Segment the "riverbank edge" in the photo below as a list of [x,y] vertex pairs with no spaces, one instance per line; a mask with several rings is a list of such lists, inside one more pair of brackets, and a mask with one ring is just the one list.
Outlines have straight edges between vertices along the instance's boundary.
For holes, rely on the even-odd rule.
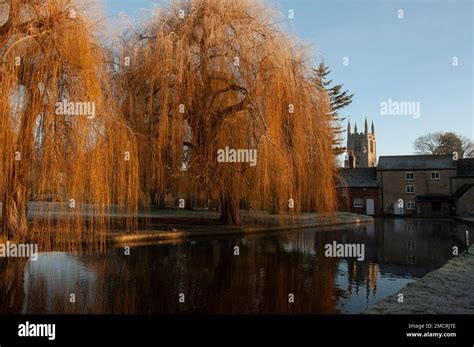
[[220,226],[204,227],[198,230],[154,231],[138,231],[137,233],[113,232],[107,234],[107,243],[113,245],[128,243],[183,239],[192,238],[216,236],[233,236],[257,234],[264,234],[290,230],[297,230],[311,228],[318,228],[348,225],[354,225],[371,224],[375,221],[371,216],[352,214],[352,219],[343,219],[335,217],[333,220],[325,221],[311,221],[299,224],[291,224],[275,226],[230,227],[226,226]]
[[[471,244],[467,253],[463,251],[460,255],[449,260],[444,266],[429,273],[415,282],[409,284],[394,294],[385,298],[368,309],[362,312],[362,314],[474,314],[474,244]],[[398,303],[398,294],[403,294],[403,303]]]
[[455,216],[454,215],[453,220],[465,223],[465,224],[472,225],[474,226],[474,217],[467,217]]

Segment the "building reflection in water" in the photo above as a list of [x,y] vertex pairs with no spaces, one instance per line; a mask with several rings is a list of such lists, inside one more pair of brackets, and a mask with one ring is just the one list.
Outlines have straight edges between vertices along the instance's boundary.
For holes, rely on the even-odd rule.
[[[191,240],[184,242],[153,245],[132,248],[130,256],[125,255],[123,248],[113,248],[101,255],[75,255],[64,253],[42,253],[37,262],[16,259],[0,260],[0,309],[2,313],[241,313],[358,313],[444,263],[452,256],[452,246],[461,246],[466,227],[446,221],[435,221],[408,219],[377,219],[374,225],[334,228],[322,231],[289,232],[240,238],[236,237]],[[365,245],[365,260],[359,262],[354,258],[328,258],[324,256],[324,246],[334,241],[341,243],[361,243]],[[180,303],[177,298],[181,292],[185,295],[185,303]],[[294,303],[287,302],[289,293],[294,294]],[[240,255],[234,255],[234,246],[239,246]],[[75,295],[75,303],[70,302],[70,293]]]

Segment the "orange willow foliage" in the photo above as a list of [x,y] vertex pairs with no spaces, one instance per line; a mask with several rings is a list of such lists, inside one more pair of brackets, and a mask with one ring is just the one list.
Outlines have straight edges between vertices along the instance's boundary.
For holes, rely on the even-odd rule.
[[[124,112],[134,130],[141,134],[139,142],[141,165],[142,188],[158,187],[162,195],[168,190],[179,196],[199,196],[220,201],[222,223],[239,224],[239,206],[283,212],[289,211],[289,200],[294,199],[294,212],[305,210],[324,212],[333,212],[335,208],[335,161],[332,150],[332,132],[327,121],[330,108],[326,94],[320,91],[310,78],[309,56],[301,45],[274,24],[278,19],[272,10],[255,0],[189,0],[174,2],[154,13],[138,31],[131,30],[125,38],[120,56],[122,62],[130,59],[130,65],[121,69],[121,91],[124,95]],[[218,163],[217,151],[227,146],[232,149],[257,149],[258,165],[252,168],[248,163]]]
[[[71,246],[87,241],[104,243],[104,231],[111,226],[110,212],[127,213],[124,223],[129,227],[134,227],[138,197],[138,163],[125,160],[128,151],[132,159],[136,154],[135,136],[125,125],[119,109],[114,101],[109,71],[102,50],[93,34],[94,28],[78,5],[69,0],[12,0],[0,5],[0,124],[1,153],[0,174],[0,198],[3,203],[3,233],[9,238],[23,238],[49,240],[48,233],[54,224],[59,231],[54,241]],[[83,115],[59,115],[55,104],[63,100],[70,102],[86,102],[95,104],[95,118],[89,119]],[[35,216],[31,230],[27,229],[27,207]],[[46,201],[51,203],[34,205],[31,200]],[[111,204],[117,204],[113,212]]]
[[[0,186],[3,232],[7,238],[37,239],[47,243],[52,239],[48,233],[55,227],[54,241],[73,247],[86,241],[103,245],[106,230],[114,226],[112,215],[119,214],[122,227],[136,228],[137,207],[140,196],[157,189],[162,197],[167,192],[188,197],[195,196],[220,202],[222,223],[240,224],[239,207],[285,212],[314,211],[333,213],[335,206],[335,162],[332,149],[332,132],[326,116],[330,108],[327,97],[311,79],[309,56],[301,45],[274,24],[277,18],[272,10],[255,1],[199,0],[172,3],[168,8],[154,13],[138,33],[132,30],[127,36],[120,51],[121,61],[130,56],[130,65],[120,68],[117,84],[111,80],[118,75],[111,69],[94,33],[94,27],[77,4],[70,0],[10,0],[0,3]],[[247,163],[218,163],[217,151],[225,148],[258,150],[257,164],[254,168]],[[63,100],[73,103],[89,103],[95,105],[95,118],[89,119],[84,115],[58,115],[56,103]],[[28,229],[27,212],[33,216],[32,228]],[[289,211],[288,200],[293,198],[295,207]]]

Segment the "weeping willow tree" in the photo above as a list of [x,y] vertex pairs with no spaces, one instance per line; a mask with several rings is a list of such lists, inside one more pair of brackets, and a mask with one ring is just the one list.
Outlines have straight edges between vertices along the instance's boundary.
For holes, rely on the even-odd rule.
[[0,2],[0,138],[2,142],[0,172],[0,198],[2,202],[2,232],[9,239],[50,239],[44,235],[54,227],[58,230],[55,240],[70,245],[85,241],[104,242],[104,231],[111,226],[111,213],[118,213],[127,227],[134,227],[137,206],[138,178],[138,163],[132,159],[137,154],[133,132],[124,123],[119,109],[115,104],[104,54],[94,34],[94,27],[85,15],[84,8],[70,0],[8,0]]
[[[190,0],[173,2],[166,7],[156,9],[138,30],[131,29],[125,37],[120,56],[124,112],[133,129],[140,134],[139,147],[142,182],[142,189],[146,192],[155,186],[159,194],[172,191],[177,197],[202,196],[219,201],[222,223],[229,224],[240,224],[240,207],[284,213],[304,211],[333,212],[335,208],[335,162],[332,150],[332,131],[327,121],[330,106],[327,95],[312,81],[309,55],[302,45],[275,24],[279,19],[275,12],[258,1],[242,0]],[[256,150],[258,164],[254,166],[231,155],[225,163],[218,160],[218,152],[225,149]]]

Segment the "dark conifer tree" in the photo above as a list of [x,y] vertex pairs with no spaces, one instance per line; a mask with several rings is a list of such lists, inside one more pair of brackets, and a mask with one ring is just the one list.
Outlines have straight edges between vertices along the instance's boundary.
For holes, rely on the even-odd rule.
[[341,109],[349,105],[352,101],[354,94],[349,94],[348,90],[343,90],[343,84],[339,84],[333,85],[333,81],[328,79],[328,75],[332,72],[323,60],[317,68],[313,68],[315,75],[315,81],[318,87],[326,91],[330,100],[331,111],[328,115],[330,121],[333,127],[334,135],[333,143],[335,154],[338,155],[342,154],[346,149],[341,143],[341,135],[344,131],[341,126],[341,124],[346,118],[341,116],[339,112]]

